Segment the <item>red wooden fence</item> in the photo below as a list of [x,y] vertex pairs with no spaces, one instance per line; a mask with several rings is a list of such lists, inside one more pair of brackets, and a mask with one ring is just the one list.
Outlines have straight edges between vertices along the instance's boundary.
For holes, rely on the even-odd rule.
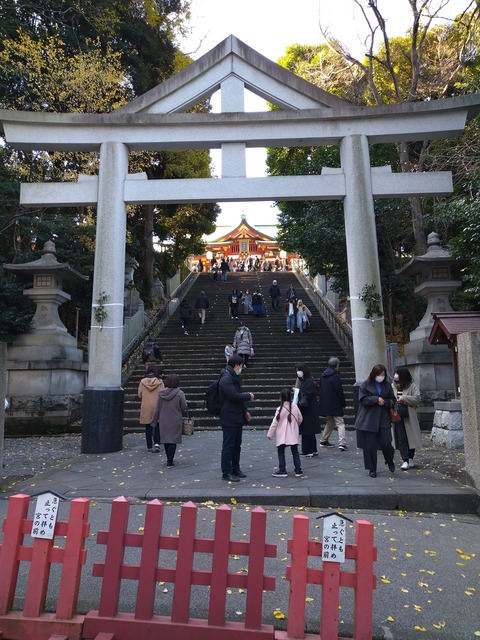
[[[230,539],[232,512],[230,507],[223,505],[216,509],[214,539],[196,538],[197,506],[190,501],[182,506],[178,536],[162,535],[163,503],[155,499],[147,504],[144,532],[127,532],[130,501],[124,497],[113,501],[109,530],[98,532],[97,543],[106,545],[105,563],[94,563],[93,575],[103,578],[98,612],[89,612],[85,619],[83,637],[90,638],[103,631],[113,632],[116,640],[130,640],[135,637],[140,638],[167,637],[172,640],[188,637],[194,640],[213,640],[222,638],[262,640],[275,637],[273,626],[262,624],[263,590],[275,590],[275,578],[264,574],[265,557],[276,558],[276,545],[266,543],[266,513],[260,506],[251,511],[250,541],[234,541]],[[225,621],[226,589],[231,587],[247,589],[245,623]],[[155,589],[158,582],[172,583],[174,587],[171,616],[154,615]],[[205,594],[208,599],[208,620],[189,617],[191,585],[210,587]],[[120,584],[125,579],[138,581],[135,613],[130,614],[119,612]],[[231,554],[248,557],[248,573],[229,573],[229,558]],[[212,554],[211,571],[194,569],[194,558],[197,553]],[[139,564],[124,564],[124,553],[127,546],[141,549]],[[176,559],[172,566],[159,566],[159,553],[160,549],[176,551]]]
[[[3,539],[0,549],[0,627],[1,637],[14,640],[23,639],[47,640],[54,634],[73,640],[81,637],[84,616],[75,616],[82,566],[87,558],[83,543],[89,534],[89,525],[87,521],[90,503],[88,499],[81,498],[71,501],[69,518],[68,522],[56,521],[53,540],[32,538],[32,544],[27,546],[24,542],[25,536],[31,534],[32,520],[27,519],[30,498],[26,495],[19,494],[10,498],[7,513],[3,527]],[[52,563],[60,563],[62,567],[58,595],[57,605],[55,613],[45,613],[44,609]],[[22,612],[12,611],[13,603],[17,586],[20,562],[30,562],[30,567]],[[64,547],[58,547],[59,537],[65,537]]]
[[[29,547],[23,540],[31,532],[32,520],[28,520],[29,497],[23,494],[11,497],[3,527],[3,540],[0,546],[0,640],[80,640],[85,637],[100,640],[148,640],[161,637],[178,640],[188,637],[193,640],[250,639],[255,640],[304,638],[307,584],[323,585],[320,612],[320,640],[338,640],[339,587],[354,588],[354,640],[370,640],[372,636],[373,589],[377,586],[372,564],[376,559],[372,523],[357,520],[355,544],[346,544],[346,558],[355,561],[355,571],[342,570],[339,563],[324,562],[321,568],[309,567],[309,558],[322,556],[322,542],[309,540],[309,520],[305,515],[294,516],[292,538],[287,542],[291,560],[286,576],[290,583],[287,632],[275,631],[272,626],[262,624],[263,591],[275,590],[275,577],[264,575],[266,558],[276,558],[276,545],[266,543],[266,512],[259,506],[251,512],[249,540],[231,541],[232,510],[226,504],[216,509],[214,538],[196,538],[197,506],[190,502],[182,506],[178,536],[162,534],[163,503],[155,499],[147,504],[144,531],[128,532],[129,500],[122,497],[113,501],[109,529],[98,533],[96,543],[106,545],[105,561],[93,565],[93,575],[102,578],[99,609],[84,616],[76,615],[81,570],[86,558],[84,543],[89,534],[88,516],[89,500],[81,498],[71,501],[69,522],[56,522],[53,540],[35,538]],[[245,622],[225,621],[227,588],[241,588],[247,591]],[[57,606],[55,613],[45,613],[44,609],[52,562],[62,564]],[[173,597],[170,617],[154,614],[157,582],[173,583]],[[204,586],[208,605],[208,619],[190,618],[192,585]],[[135,613],[119,612],[122,580],[137,581]],[[21,562],[30,562],[23,611],[12,611]],[[247,573],[229,572],[229,555],[245,556],[249,560]],[[196,554],[210,554],[211,571],[197,569],[195,563]],[[138,549],[138,563],[124,563],[124,555],[127,548]],[[167,564],[160,564],[161,550],[174,552],[176,557]],[[64,547],[58,545],[61,536],[65,538]]]
[[[323,545],[320,541],[309,540],[309,519],[301,514],[293,517],[293,533],[286,550],[291,554],[291,565],[287,566],[287,578],[290,582],[290,597],[288,611],[287,638],[300,639],[305,638],[305,609],[307,584],[315,584],[322,585],[322,592],[320,612],[320,640],[338,640],[339,587],[349,587],[355,589],[354,602],[354,640],[372,640],[372,631],[373,591],[376,587],[376,578],[373,572],[373,564],[376,559],[377,550],[374,544],[374,527],[370,522],[361,520],[356,521],[356,537],[355,544],[347,544],[345,548],[345,558],[355,560],[355,571],[341,570],[341,563],[324,561],[321,569],[308,567],[308,557],[321,557]],[[277,638],[285,638],[284,634],[278,634]]]

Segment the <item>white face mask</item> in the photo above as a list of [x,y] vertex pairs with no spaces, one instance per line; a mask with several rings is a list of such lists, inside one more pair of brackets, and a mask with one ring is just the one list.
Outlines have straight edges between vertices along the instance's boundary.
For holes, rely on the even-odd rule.
[[302,378],[303,378],[304,374],[304,372],[302,371],[297,371],[297,377]]
[[380,376],[376,376],[375,380],[377,383],[381,383],[385,380],[385,376],[383,375],[378,375]]

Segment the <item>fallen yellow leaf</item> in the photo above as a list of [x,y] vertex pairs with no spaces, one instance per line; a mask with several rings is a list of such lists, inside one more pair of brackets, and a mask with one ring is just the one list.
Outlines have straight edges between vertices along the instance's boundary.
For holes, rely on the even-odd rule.
[[277,619],[284,619],[285,617],[285,616],[280,609],[276,609],[273,613],[274,617]]

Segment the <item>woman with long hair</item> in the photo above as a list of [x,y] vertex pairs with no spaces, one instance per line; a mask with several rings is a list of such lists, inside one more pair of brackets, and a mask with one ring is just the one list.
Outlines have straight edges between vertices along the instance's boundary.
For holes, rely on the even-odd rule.
[[407,470],[415,466],[414,459],[416,449],[422,447],[421,433],[417,413],[417,408],[421,401],[421,397],[420,392],[413,380],[409,370],[405,367],[397,367],[392,384],[397,404],[397,410],[402,419],[394,424],[395,447],[399,450],[402,461],[401,470]]
[[316,434],[321,433],[321,428],[316,391],[315,385],[309,367],[304,363],[299,363],[296,367],[296,372],[297,378],[295,388],[298,388],[297,403],[302,415],[303,420],[300,426],[300,433],[302,437],[302,455],[309,457],[318,456]]

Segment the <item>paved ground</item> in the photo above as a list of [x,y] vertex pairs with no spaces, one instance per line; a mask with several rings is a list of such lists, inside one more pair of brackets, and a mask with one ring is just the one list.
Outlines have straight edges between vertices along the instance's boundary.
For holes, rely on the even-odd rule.
[[[305,478],[276,479],[270,476],[276,465],[275,445],[267,440],[265,431],[245,431],[242,466],[249,477],[235,486],[221,480],[219,467],[220,432],[198,433],[184,440],[173,469],[166,470],[164,455],[147,454],[142,434],[126,435],[123,452],[105,455],[78,455],[79,438],[75,436],[23,441],[7,441],[0,520],[5,516],[8,495],[18,492],[31,494],[49,488],[70,497],[92,497],[90,516],[92,534],[87,542],[88,559],[82,577],[79,612],[97,608],[101,581],[91,577],[92,563],[104,558],[104,546],[96,544],[96,531],[108,528],[111,499],[123,494],[133,499],[128,530],[137,531],[144,525],[145,500],[157,497],[166,501],[163,533],[177,532],[181,502],[190,498],[198,504],[197,536],[212,537],[217,503],[229,503],[233,511],[232,539],[241,539],[249,534],[251,505],[263,505],[267,512],[268,541],[278,545],[277,558],[267,561],[267,573],[277,576],[276,594],[265,593],[263,620],[279,629],[286,627],[286,620],[276,619],[273,612],[278,608],[286,614],[288,603],[288,583],[284,578],[288,556],[286,545],[291,533],[293,515],[301,513],[309,516],[311,537],[322,536],[318,515],[337,508],[353,520],[366,519],[374,523],[378,560],[376,564],[377,586],[374,596],[374,639],[390,640],[472,640],[480,635],[479,594],[480,590],[480,519],[474,513],[478,495],[464,483],[463,454],[436,449],[425,439],[426,447],[418,453],[418,466],[414,470],[392,474],[382,467],[377,479],[371,479],[363,468],[361,453],[353,447],[344,453],[335,448],[320,450],[318,458],[303,459]],[[320,589],[312,586],[308,590],[307,631],[318,632]],[[352,635],[352,594],[346,588],[341,598],[340,631],[345,638]],[[227,620],[242,620],[246,594],[232,588],[227,598]],[[206,617],[208,594],[196,587],[190,613],[194,617]],[[125,610],[133,610],[137,585],[125,579],[122,583],[121,602]],[[168,615],[171,600],[171,584],[159,586],[155,610]],[[54,574],[47,602],[51,607],[55,601],[56,587]],[[17,604],[21,602],[26,575],[22,572]],[[232,557],[232,568],[242,569],[244,560]],[[69,508],[67,500],[62,506],[61,517],[65,518]],[[24,480],[19,478],[43,468],[40,472]],[[353,531],[349,531],[347,541],[353,542]]]

